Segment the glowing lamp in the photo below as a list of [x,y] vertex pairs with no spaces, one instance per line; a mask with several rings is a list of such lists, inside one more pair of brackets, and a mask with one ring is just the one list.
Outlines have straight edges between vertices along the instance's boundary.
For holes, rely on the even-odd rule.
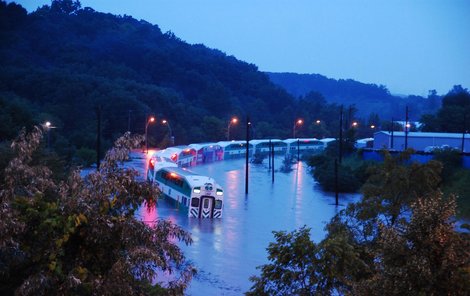
[[149,162],[149,166],[151,169],[155,169],[154,168],[156,162],[156,159],[155,158],[151,158]]

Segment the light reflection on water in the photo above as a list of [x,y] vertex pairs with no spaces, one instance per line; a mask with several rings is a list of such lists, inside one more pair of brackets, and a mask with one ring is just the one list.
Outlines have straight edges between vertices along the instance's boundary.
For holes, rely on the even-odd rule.
[[[339,209],[334,206],[334,194],[326,194],[320,190],[308,171],[308,167],[303,162],[293,165],[293,171],[289,173],[276,172],[274,185],[271,181],[271,174],[265,165],[250,165],[249,180],[249,194],[245,196],[245,159],[238,159],[204,165],[191,168],[194,172],[213,177],[224,189],[224,211],[222,219],[204,219],[188,218],[186,211],[180,210],[165,200],[160,200],[155,210],[148,213],[143,206],[139,214],[141,220],[148,221],[158,218],[168,219],[190,232],[194,243],[190,246],[181,245],[187,259],[193,263],[198,270],[198,274],[193,280],[187,292],[188,295],[241,295],[251,287],[249,277],[259,273],[255,267],[267,263],[267,255],[266,248],[273,239],[272,231],[284,230],[291,231],[304,225],[311,228],[312,239],[318,242],[324,237],[324,225]],[[340,202],[344,204],[356,199],[358,195],[341,195]],[[282,159],[276,157],[276,164],[279,168]]]

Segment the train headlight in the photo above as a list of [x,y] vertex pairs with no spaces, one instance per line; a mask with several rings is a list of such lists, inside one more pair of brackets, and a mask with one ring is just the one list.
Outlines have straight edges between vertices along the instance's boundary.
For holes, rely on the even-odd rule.
[[216,195],[221,196],[223,195],[223,191],[219,189],[217,189],[216,194]]
[[194,193],[195,193],[199,194],[201,191],[200,187],[194,187],[193,192]]

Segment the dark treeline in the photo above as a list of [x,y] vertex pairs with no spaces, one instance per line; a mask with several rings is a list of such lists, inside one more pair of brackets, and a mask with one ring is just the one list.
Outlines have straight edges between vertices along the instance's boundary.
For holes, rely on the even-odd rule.
[[[224,139],[228,121],[233,116],[239,116],[241,123],[231,128],[232,138],[243,138],[243,121],[247,114],[251,116],[256,137],[289,137],[292,131],[292,125],[300,110],[315,110],[315,114],[332,112],[337,107],[326,104],[319,94],[299,102],[281,88],[272,84],[267,76],[252,65],[200,44],[190,45],[179,39],[170,32],[162,33],[158,26],[126,16],[118,16],[96,12],[90,8],[81,8],[79,1],[52,1],[51,6],[44,6],[29,15],[23,7],[13,3],[0,2],[0,60],[0,99],[2,123],[0,140],[12,139],[21,127],[49,121],[57,128],[51,132],[52,146],[62,148],[67,155],[82,148],[94,148],[96,137],[97,108],[101,106],[103,121],[102,126],[105,146],[129,128],[133,132],[143,133],[147,115],[157,115],[157,123],[163,118],[169,120],[177,144],[204,141],[212,141]],[[165,137],[168,130],[162,123],[149,126],[151,145],[158,145]],[[298,136],[306,136],[310,129],[306,128],[298,131]],[[324,118],[331,118],[329,113]]]
[[[333,84],[295,98],[279,86],[273,84],[267,74],[258,71],[257,67],[200,44],[189,45],[170,32],[162,33],[158,26],[127,16],[119,16],[97,12],[88,7],[82,8],[78,1],[56,0],[30,14],[18,4],[0,1],[0,117],[0,141],[12,140],[21,128],[50,121],[55,128],[50,131],[50,146],[61,155],[87,163],[94,161],[97,135],[97,110],[101,109],[103,149],[109,148],[113,140],[126,131],[144,134],[147,116],[156,115],[158,120],[148,128],[150,145],[163,147],[168,144],[169,127],[161,123],[162,118],[169,121],[176,144],[225,140],[228,123],[232,116],[237,116],[241,121],[230,129],[231,139],[244,139],[244,119],[250,114],[255,138],[288,138],[292,136],[293,123],[301,117],[305,123],[296,130],[297,137],[336,137],[339,126],[339,105],[331,101],[332,89],[341,90],[335,94],[346,99],[338,102],[344,104],[345,124],[359,119],[358,137],[372,136],[371,124],[380,127],[380,121],[390,119],[380,114],[381,110],[396,110],[404,113],[404,103],[391,103],[396,99],[382,86],[372,86],[353,81],[339,81],[340,88]],[[441,98],[432,93],[432,100],[411,100],[412,118],[422,113],[432,114],[440,105]],[[369,100],[361,103],[349,99],[346,93]],[[418,104],[427,105],[417,112]],[[394,108],[384,107],[389,102]]]
[[418,120],[422,114],[434,113],[441,105],[442,96],[438,96],[435,90],[429,90],[428,97],[424,97],[412,95],[404,97],[400,96],[392,95],[384,85],[368,84],[363,83],[350,79],[342,79],[336,80],[317,74],[277,73],[267,73],[272,81],[286,89],[288,92],[297,97],[305,96],[308,93],[314,91],[321,93],[327,100],[327,102],[348,105],[355,105],[359,107],[358,114],[362,117],[366,117],[372,113],[376,113],[383,119],[390,120],[391,116],[398,120],[405,120],[405,106],[408,105],[411,111],[410,116],[411,120]]

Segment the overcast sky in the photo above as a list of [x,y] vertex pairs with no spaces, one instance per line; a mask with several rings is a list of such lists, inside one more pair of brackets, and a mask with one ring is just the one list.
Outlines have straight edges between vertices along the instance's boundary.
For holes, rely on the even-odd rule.
[[[261,71],[308,73],[317,73],[333,78],[353,79],[367,83],[384,84],[393,94],[408,94],[427,95],[429,89],[436,89],[441,95],[457,84],[470,89],[470,0],[281,0],[94,0],[81,0],[82,7],[91,7],[97,11],[129,15],[158,25],[163,32],[171,31],[180,38],[190,43],[202,43],[209,47],[218,49],[241,60],[257,65]],[[50,4],[49,0],[15,0],[30,12],[45,4]]]

